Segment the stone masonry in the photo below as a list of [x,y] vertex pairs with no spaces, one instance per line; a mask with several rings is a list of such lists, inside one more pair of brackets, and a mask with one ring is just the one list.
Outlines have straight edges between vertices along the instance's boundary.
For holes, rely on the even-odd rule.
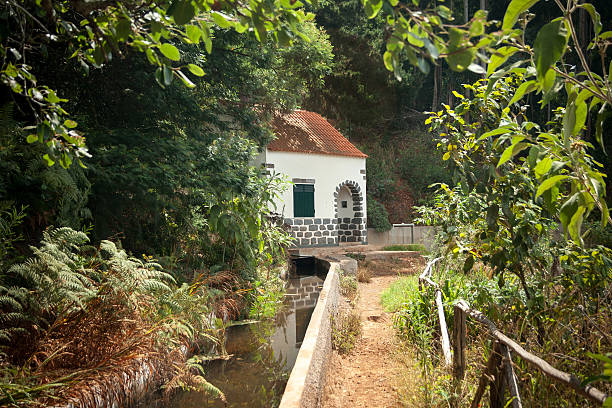
[[[364,209],[363,195],[360,186],[355,181],[346,180],[337,187],[334,196],[334,205],[338,228],[338,238],[339,242],[367,243],[367,221]],[[353,210],[354,214],[352,218],[338,218],[338,196],[342,187],[347,187],[351,192],[353,203]]]
[[[334,194],[334,218],[315,218],[311,217],[297,218],[285,218],[284,223],[288,228],[290,233],[296,239],[295,246],[300,247],[327,246],[335,246],[342,242],[363,243],[367,243],[367,220],[364,208],[363,193],[358,183],[347,180],[338,185]],[[346,187],[351,191],[353,203],[353,218],[338,218],[338,196],[341,188]]]
[[284,222],[289,228],[290,233],[296,240],[296,246],[300,247],[317,246],[327,246],[338,245],[338,220],[334,218],[285,218]]

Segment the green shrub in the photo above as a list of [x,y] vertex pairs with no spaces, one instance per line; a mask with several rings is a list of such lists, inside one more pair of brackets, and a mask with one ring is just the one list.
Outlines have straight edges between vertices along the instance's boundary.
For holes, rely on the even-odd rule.
[[352,349],[361,335],[362,331],[362,324],[358,313],[353,310],[342,311],[332,318],[332,347],[340,353],[345,354],[349,353]]
[[369,227],[375,228],[377,232],[382,232],[390,230],[393,227],[389,221],[389,215],[387,211],[383,205],[371,197],[367,197],[367,222]]
[[343,270],[339,275],[340,285],[340,293],[346,297],[350,300],[354,300],[357,295],[358,284],[357,280],[355,276],[345,274]]
[[420,244],[392,244],[394,245],[389,245],[382,248],[383,251],[417,251],[423,253],[427,253],[427,251],[424,245]]
[[284,281],[278,276],[274,274],[267,276],[260,268],[257,279],[253,284],[251,292],[251,305],[249,313],[249,318],[254,319],[271,319],[275,317],[279,308],[283,303],[285,291]]

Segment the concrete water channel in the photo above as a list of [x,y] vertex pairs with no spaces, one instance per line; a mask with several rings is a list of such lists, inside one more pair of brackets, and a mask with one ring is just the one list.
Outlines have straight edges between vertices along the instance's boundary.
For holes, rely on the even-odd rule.
[[226,333],[226,350],[232,357],[228,360],[211,361],[205,368],[205,376],[208,381],[223,391],[227,400],[227,405],[218,399],[212,399],[201,393],[187,392],[180,392],[168,401],[154,405],[170,408],[214,408],[232,407],[267,408],[279,406],[290,374],[296,361],[318,298],[323,286],[330,264],[313,257],[297,257],[292,258],[293,266],[288,276],[285,305],[278,313],[274,321],[231,326]]

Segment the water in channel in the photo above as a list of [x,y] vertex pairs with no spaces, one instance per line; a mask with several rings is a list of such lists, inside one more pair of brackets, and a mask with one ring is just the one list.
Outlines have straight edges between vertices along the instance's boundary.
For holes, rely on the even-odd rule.
[[201,393],[184,392],[178,394],[170,400],[168,406],[174,408],[216,408],[233,407],[268,408],[278,406],[292,368],[295,362],[325,277],[326,268],[314,259],[301,258],[294,261],[295,268],[288,282],[285,306],[277,315],[275,321],[244,325],[233,326],[228,329],[226,349],[233,357],[226,361],[213,361],[205,367],[205,376],[208,381],[223,391],[227,399],[227,406],[222,401],[212,399]]

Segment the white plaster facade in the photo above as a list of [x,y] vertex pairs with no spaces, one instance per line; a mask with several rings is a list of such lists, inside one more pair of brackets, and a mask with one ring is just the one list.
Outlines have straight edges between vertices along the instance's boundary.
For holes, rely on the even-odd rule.
[[[291,185],[276,202],[276,212],[282,216],[296,238],[298,246],[311,246],[336,245],[340,242],[367,243],[366,215],[366,158],[338,155],[277,151],[266,150],[258,156],[258,164],[266,168],[267,172],[281,174],[291,182],[297,184],[314,184],[314,198],[315,212],[314,217],[294,218],[293,189]],[[342,208],[342,200],[347,201],[347,208]],[[310,225],[320,225],[319,230]]]

